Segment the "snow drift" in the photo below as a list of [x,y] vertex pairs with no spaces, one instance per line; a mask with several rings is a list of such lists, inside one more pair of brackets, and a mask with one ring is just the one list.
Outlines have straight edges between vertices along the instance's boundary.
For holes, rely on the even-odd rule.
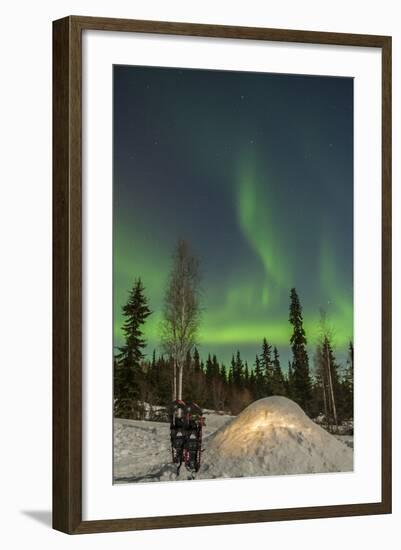
[[237,477],[261,475],[275,475],[326,472],[351,471],[353,467],[353,451],[340,441],[313,422],[296,403],[286,398],[275,396],[258,400],[250,405],[235,418],[223,426],[208,438],[204,455],[204,463],[197,477],[201,478],[220,477]]

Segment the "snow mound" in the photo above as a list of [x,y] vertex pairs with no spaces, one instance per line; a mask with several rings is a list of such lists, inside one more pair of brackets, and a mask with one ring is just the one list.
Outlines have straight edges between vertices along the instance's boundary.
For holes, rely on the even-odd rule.
[[284,397],[275,396],[261,399],[251,404],[236,417],[218,430],[208,438],[204,456],[204,462],[197,478],[224,477],[237,477],[261,475],[303,474],[308,473],[349,471],[353,470],[353,453],[351,449],[313,422],[296,403]]

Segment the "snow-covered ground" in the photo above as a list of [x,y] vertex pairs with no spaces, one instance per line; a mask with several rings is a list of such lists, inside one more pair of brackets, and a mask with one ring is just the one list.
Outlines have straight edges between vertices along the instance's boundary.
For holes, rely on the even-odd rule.
[[[176,479],[176,466],[171,463],[170,428],[170,423],[120,419],[114,419],[114,476],[115,482],[148,481],[155,481]],[[204,434],[204,449],[208,437],[222,426],[234,418],[233,416],[219,414],[213,411],[204,410],[205,421]],[[187,479],[187,473],[183,466],[180,478]]]
[[335,435],[336,438],[340,441],[346,445],[350,448],[353,449],[353,435]]
[[[342,436],[334,437],[307,417],[300,407],[291,400],[281,397],[270,397],[254,402],[236,417],[205,411],[206,422],[201,469],[195,476],[196,479],[208,479],[220,477],[251,477],[255,476],[347,471],[353,470],[352,436]],[[178,477],[176,471],[176,466],[171,463],[171,454],[168,423],[115,419],[114,430],[114,478],[116,483],[191,479],[192,475],[182,467]]]

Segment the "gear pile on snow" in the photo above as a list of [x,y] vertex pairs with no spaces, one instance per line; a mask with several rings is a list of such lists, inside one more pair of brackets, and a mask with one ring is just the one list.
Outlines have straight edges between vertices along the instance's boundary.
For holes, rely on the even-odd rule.
[[180,400],[177,400],[172,403],[172,408],[170,418],[170,433],[172,453],[172,460],[177,465],[177,475],[183,462],[186,468],[192,472],[198,472],[200,468],[202,448],[202,431],[204,424],[203,410],[197,404],[192,402],[186,403]]

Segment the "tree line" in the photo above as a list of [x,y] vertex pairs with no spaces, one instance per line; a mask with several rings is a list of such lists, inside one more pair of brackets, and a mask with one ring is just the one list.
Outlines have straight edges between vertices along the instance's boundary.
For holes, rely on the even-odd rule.
[[157,356],[154,350],[151,360],[145,356],[146,341],[143,335],[143,328],[151,312],[142,281],[137,279],[122,310],[124,321],[123,326],[124,344],[119,347],[114,359],[114,412],[116,416],[128,418],[143,418],[145,402],[155,407],[167,407],[175,398],[194,401],[203,407],[237,414],[254,400],[273,395],[285,396],[297,402],[311,418],[320,416],[327,426],[334,427],[353,416],[353,345],[350,341],[346,367],[342,368],[336,360],[332,335],[322,314],[321,331],[313,359],[314,369],[310,368],[301,304],[295,287],[290,292],[289,323],[293,326],[289,344],[293,355],[285,372],[282,367],[278,349],[265,337],[252,365],[242,358],[239,350],[233,355],[229,366],[219,361],[216,355],[208,355],[205,360],[201,359],[196,343],[196,336],[200,320],[198,264],[185,242],[181,241],[177,246],[170,278],[167,286],[161,339],[163,352]]

